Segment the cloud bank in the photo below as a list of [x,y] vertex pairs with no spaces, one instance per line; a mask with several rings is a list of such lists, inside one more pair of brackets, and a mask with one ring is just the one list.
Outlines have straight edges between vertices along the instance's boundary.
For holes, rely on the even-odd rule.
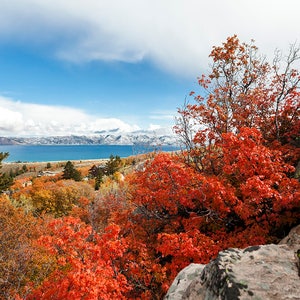
[[24,103],[1,97],[0,98],[0,136],[49,136],[78,135],[92,135],[97,131],[117,129],[124,132],[128,132],[141,129],[137,126],[128,124],[119,119],[113,118],[98,118],[87,114],[80,110],[61,106],[53,106]]
[[288,45],[299,39],[299,11],[300,5],[298,0],[264,0],[243,1],[233,0],[213,0],[209,1],[199,0],[129,0],[123,1],[115,0],[1,0],[0,23],[0,42],[9,40],[41,49],[60,59],[79,63],[94,60],[137,62],[144,59],[148,59],[161,68],[169,72],[193,77],[199,74],[199,69],[207,67],[207,57],[213,45],[218,45],[231,35],[236,34],[244,41],[248,42],[253,38],[263,53],[272,55],[275,48],[287,49]]

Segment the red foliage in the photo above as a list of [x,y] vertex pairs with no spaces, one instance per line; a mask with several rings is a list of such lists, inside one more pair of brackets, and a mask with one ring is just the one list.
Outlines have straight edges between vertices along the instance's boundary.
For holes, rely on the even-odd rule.
[[[252,223],[253,221],[267,223],[270,230],[275,224],[278,228],[282,220],[283,223],[294,223],[299,216],[300,201],[299,182],[295,179],[289,178],[288,174],[294,172],[294,168],[283,161],[281,152],[277,150],[273,150],[263,145],[263,140],[259,131],[255,129],[245,128],[241,128],[240,133],[236,135],[229,133],[223,135],[223,169],[224,175],[236,189],[236,194],[239,200],[234,210],[246,224]],[[285,219],[287,216],[289,220]]]
[[270,149],[263,145],[263,140],[259,131],[253,128],[241,128],[240,133],[236,135],[232,133],[223,134],[218,150],[221,155],[218,163],[220,167],[219,175],[204,175],[180,161],[178,157],[165,154],[159,154],[145,166],[144,171],[138,172],[132,183],[135,188],[132,194],[132,202],[136,208],[129,217],[134,238],[146,244],[148,252],[153,262],[158,262],[166,268],[166,275],[172,280],[179,270],[192,262],[206,263],[221,250],[230,247],[244,247],[254,244],[260,244],[276,239],[277,231],[296,223],[300,216],[299,190],[300,186],[298,181],[287,176],[295,169],[283,161],[280,151]]
[[104,234],[100,236],[93,232],[92,228],[82,223],[77,219],[68,216],[67,218],[54,220],[49,225],[49,235],[43,236],[40,240],[41,244],[48,248],[51,253],[57,257],[58,268],[43,282],[41,286],[32,292],[26,299],[126,299],[125,295],[130,289],[126,279],[120,272],[117,267],[115,261],[121,258],[127,247],[125,241],[119,237],[119,227],[113,224],[109,226]]
[[209,262],[211,258],[216,256],[218,252],[222,249],[213,239],[196,229],[189,231],[176,234],[172,234],[162,233],[158,235],[158,245],[156,249],[160,252],[163,258],[168,257],[172,257],[171,261],[166,263],[169,278],[175,278],[178,272],[192,262],[200,262],[205,264]]
[[252,44],[241,43],[236,36],[231,36],[222,46],[214,47],[210,55],[213,61],[212,70],[208,76],[202,75],[198,80],[201,90],[207,92],[200,95],[192,93],[195,103],[186,105],[183,109],[179,110],[181,116],[178,120],[175,130],[182,138],[193,159],[200,163],[202,169],[209,167],[202,159],[203,152],[195,151],[204,147],[211,153],[210,147],[218,144],[222,139],[222,133],[237,133],[243,127],[255,128],[260,130],[267,144],[271,145],[275,142],[276,147],[284,148],[288,147],[288,159],[293,164],[297,163],[299,155],[299,148],[300,110],[300,95],[299,88],[300,76],[299,71],[293,68],[293,64],[299,57],[299,49],[292,46],[284,64],[280,55],[276,55],[272,65],[266,62],[258,53],[257,47]]

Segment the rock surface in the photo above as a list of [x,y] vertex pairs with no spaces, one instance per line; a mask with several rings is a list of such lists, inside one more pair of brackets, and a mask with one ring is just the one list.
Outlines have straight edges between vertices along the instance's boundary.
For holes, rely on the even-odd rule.
[[198,264],[191,264],[180,272],[175,279],[168,292],[165,298],[169,300],[194,299],[204,300],[225,299],[231,300],[240,299],[259,299],[263,300],[268,299],[277,300],[287,299],[300,300],[300,279],[298,269],[299,259],[295,256],[295,252],[300,248],[300,225],[293,229],[287,237],[281,241],[280,245],[269,244],[271,245],[254,246],[243,249],[228,249],[219,253],[218,257],[205,266]]
[[205,266],[206,265],[200,264],[195,264],[193,263],[188,266],[179,272],[170,288],[169,287],[168,293],[165,299],[179,300],[184,298],[182,298],[190,284],[198,278],[199,278]]

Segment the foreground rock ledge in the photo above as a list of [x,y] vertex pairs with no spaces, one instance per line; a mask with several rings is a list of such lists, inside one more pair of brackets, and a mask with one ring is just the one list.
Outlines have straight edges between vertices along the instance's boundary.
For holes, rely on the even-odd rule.
[[265,300],[270,299],[278,300],[287,299],[300,300],[300,293],[299,260],[294,253],[300,248],[300,225],[293,229],[287,237],[278,245],[270,244],[271,245],[254,246],[243,249],[228,249],[219,253],[218,257],[207,265],[195,264],[191,264],[179,273],[172,284],[165,298],[169,300],[194,299],[203,299],[207,300],[214,299],[226,299],[230,300],[241,299]]

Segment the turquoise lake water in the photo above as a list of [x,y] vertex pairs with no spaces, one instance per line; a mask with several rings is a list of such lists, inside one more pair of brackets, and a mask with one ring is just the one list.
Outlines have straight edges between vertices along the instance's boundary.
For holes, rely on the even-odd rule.
[[178,148],[170,146],[163,146],[159,148],[148,146],[147,147],[132,145],[57,145],[0,145],[0,152],[9,152],[9,157],[2,162],[33,162],[56,161],[79,160],[102,159],[108,158],[112,155],[116,156],[125,157],[155,151],[171,151],[178,150]]

